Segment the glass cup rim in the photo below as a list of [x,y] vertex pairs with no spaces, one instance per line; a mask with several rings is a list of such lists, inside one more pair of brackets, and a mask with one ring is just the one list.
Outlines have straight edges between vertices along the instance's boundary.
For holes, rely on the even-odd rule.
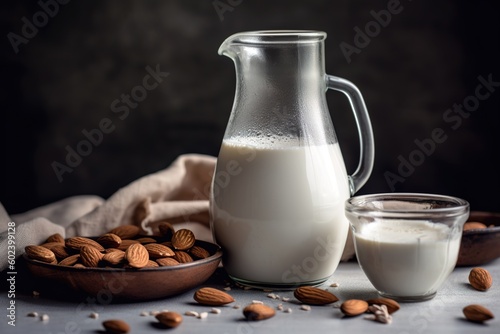
[[[462,198],[446,195],[426,193],[407,193],[378,193],[354,196],[346,200],[345,205],[346,212],[378,217],[411,218],[426,217],[434,215],[445,216],[456,216],[468,213],[470,204]],[[397,208],[386,208],[366,204],[378,202],[383,202],[394,201],[420,203],[424,203],[428,202],[430,206],[418,208],[410,207],[395,209]],[[447,205],[443,205],[445,202]]]

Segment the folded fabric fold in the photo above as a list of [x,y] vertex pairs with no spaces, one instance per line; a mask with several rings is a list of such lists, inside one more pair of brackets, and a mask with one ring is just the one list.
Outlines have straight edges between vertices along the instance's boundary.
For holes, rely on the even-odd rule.
[[178,157],[168,168],[141,178],[120,189],[115,193],[104,203],[96,208],[91,212],[75,220],[67,229],[68,236],[81,235],[98,235],[106,232],[119,225],[132,224],[140,226],[145,234],[149,234],[153,232],[151,225],[156,221],[165,220],[175,220],[188,221],[191,215],[201,214],[205,217],[204,222],[208,222],[208,192],[204,193],[204,189],[209,189],[216,161],[216,157],[196,154],[186,154]]

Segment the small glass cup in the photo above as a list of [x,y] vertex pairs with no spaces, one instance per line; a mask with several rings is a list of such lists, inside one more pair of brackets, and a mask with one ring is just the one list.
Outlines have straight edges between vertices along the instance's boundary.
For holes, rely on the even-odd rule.
[[469,203],[462,199],[442,195],[407,193],[388,193],[356,196],[346,200],[345,212],[352,228],[357,260],[363,271],[381,296],[401,301],[421,301],[433,298],[439,288],[453,270],[457,261],[460,245],[463,225],[469,216]]

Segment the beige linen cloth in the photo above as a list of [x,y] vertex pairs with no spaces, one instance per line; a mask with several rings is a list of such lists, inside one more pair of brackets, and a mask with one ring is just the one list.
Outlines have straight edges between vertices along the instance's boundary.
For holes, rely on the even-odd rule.
[[[75,236],[94,236],[102,234],[119,225],[132,224],[140,226],[145,234],[153,234],[159,222],[166,221],[173,223],[176,229],[186,227],[193,231],[197,239],[213,242],[209,224],[209,207],[208,196],[216,161],[215,157],[197,154],[186,154],[180,156],[166,169],[145,176],[116,191],[112,196],[105,200],[97,196],[75,196],[20,214],[9,216],[0,203],[0,253],[6,255],[0,256],[0,270],[5,270],[8,264],[7,247],[12,229],[8,230],[9,222],[15,222],[15,242],[16,256],[22,255],[26,245],[43,243],[51,234],[59,233],[65,238]],[[350,236],[341,260],[348,260],[355,253]]]

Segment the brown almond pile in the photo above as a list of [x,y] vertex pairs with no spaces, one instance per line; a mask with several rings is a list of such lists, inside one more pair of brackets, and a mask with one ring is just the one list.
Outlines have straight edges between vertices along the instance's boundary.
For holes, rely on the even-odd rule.
[[195,236],[190,229],[180,229],[176,231],[171,223],[163,222],[158,227],[159,235],[151,236],[140,235],[140,227],[133,225],[121,225],[96,238],[91,238],[79,236],[64,239],[60,234],[51,235],[43,244],[25,246],[25,252],[29,258],[47,263],[56,264],[63,266],[86,267],[131,268],[135,269],[167,266],[173,266],[206,258],[211,255],[208,250],[196,244]]

